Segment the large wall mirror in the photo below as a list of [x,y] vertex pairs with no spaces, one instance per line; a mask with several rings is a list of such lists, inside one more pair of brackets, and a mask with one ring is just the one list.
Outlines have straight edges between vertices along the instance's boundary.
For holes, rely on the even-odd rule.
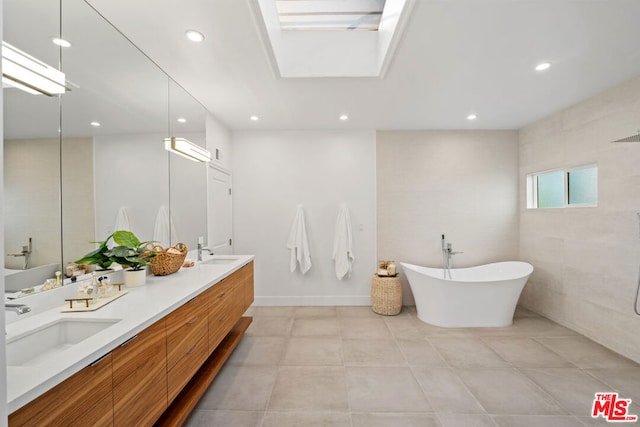
[[[205,146],[205,109],[105,20],[83,0],[4,0],[4,40],[65,73],[67,92],[59,97],[29,94],[14,88],[4,88],[4,106],[5,254],[22,255],[25,246],[29,261],[25,272],[25,256],[6,256],[5,261],[5,291],[12,296],[20,296],[20,289],[40,284],[57,270],[96,247],[89,242],[102,240],[117,228],[127,228],[143,240],[159,240],[165,246],[182,241],[192,248],[200,235],[206,236],[206,168],[204,163],[198,163],[170,154],[164,148],[164,139],[172,135],[184,137],[200,145]],[[59,47],[51,41],[56,36],[71,42],[70,47]]]

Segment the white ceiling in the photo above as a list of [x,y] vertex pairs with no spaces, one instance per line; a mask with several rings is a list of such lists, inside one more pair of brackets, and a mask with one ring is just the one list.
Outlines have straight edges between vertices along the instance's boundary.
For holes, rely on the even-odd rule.
[[[640,37],[638,33],[639,0],[416,0],[393,60],[384,78],[316,78],[282,79],[276,77],[254,11],[256,0],[88,0],[108,19],[231,129],[467,129],[516,129],[578,102],[640,73]],[[185,29],[197,29],[206,35],[205,41],[199,44],[188,42],[184,36]],[[534,66],[540,61],[552,61],[552,68],[543,73],[534,71]],[[466,116],[472,112],[479,116],[475,122],[466,121]],[[349,120],[341,123],[337,117],[348,113]],[[248,119],[254,114],[261,118],[256,123]]]

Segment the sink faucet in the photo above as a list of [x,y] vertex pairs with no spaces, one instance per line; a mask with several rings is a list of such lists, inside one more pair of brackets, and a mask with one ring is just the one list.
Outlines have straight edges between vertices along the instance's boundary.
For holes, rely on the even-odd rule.
[[197,261],[202,261],[202,252],[207,250],[210,255],[214,255],[214,253],[211,249],[204,247],[203,248],[203,243],[199,241],[197,245]]
[[19,315],[27,313],[31,311],[31,308],[28,306],[23,304],[13,303],[5,303],[5,310],[9,310],[13,311]]
[[22,251],[19,253],[12,254],[8,254],[8,256],[19,257],[24,257],[24,268],[25,270],[29,268],[30,264],[30,256],[32,252],[32,239],[33,238],[29,237],[27,246],[22,246]]

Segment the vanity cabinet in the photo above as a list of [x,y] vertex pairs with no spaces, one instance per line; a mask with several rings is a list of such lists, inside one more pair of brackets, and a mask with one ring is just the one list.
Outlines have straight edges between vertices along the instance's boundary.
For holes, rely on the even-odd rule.
[[168,405],[167,394],[167,370],[166,323],[165,319],[161,319],[132,338],[113,350],[113,398],[114,426],[134,426],[151,425],[166,409]]
[[207,339],[208,328],[207,319],[208,309],[206,295],[202,294],[194,298],[166,317],[167,343],[168,401],[172,401],[197,371],[209,355]]
[[253,261],[244,266],[142,331],[100,359],[8,416],[10,426],[121,426],[182,425],[237,345],[251,322],[251,317],[241,317],[253,300]]
[[243,314],[253,302],[253,261],[252,261],[233,274],[224,279],[205,293],[209,301],[209,351],[213,352]]
[[112,352],[103,357],[56,386],[38,398],[9,415],[9,426],[41,426],[45,425],[60,426],[114,426],[114,417],[112,393]]

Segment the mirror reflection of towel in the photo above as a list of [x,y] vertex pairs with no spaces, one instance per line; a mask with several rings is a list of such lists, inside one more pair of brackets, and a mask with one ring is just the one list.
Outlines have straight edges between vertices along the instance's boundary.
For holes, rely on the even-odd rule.
[[353,243],[351,223],[349,212],[347,206],[341,206],[337,217],[332,258],[335,262],[335,269],[336,277],[341,281],[345,276],[350,277],[352,270],[352,264],[354,260],[353,249]]
[[168,248],[172,246],[171,242],[178,242],[177,233],[172,219],[166,206],[162,205],[160,207],[156,218],[154,230],[153,240],[165,248]]
[[298,205],[295,217],[292,225],[287,243],[287,247],[290,251],[290,271],[294,272],[298,263],[299,263],[302,274],[305,274],[311,267],[311,262],[307,236],[302,205]]
[[127,211],[126,207],[120,207],[115,222],[114,231],[122,230],[127,231],[131,231],[131,229]]

